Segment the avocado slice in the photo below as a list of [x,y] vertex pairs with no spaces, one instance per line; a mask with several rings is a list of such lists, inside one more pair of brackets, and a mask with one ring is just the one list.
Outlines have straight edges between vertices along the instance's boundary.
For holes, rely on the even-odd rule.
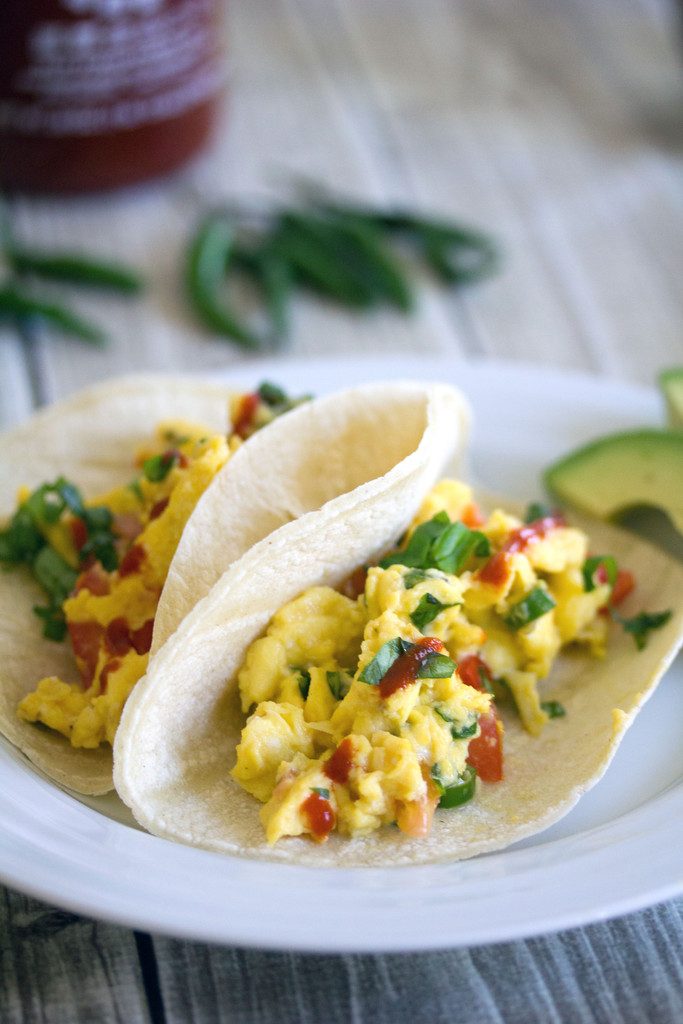
[[662,371],[659,376],[659,384],[667,403],[668,425],[674,429],[683,429],[683,367],[676,367]]
[[637,506],[654,506],[667,514],[678,531],[683,533],[683,430],[640,429],[599,438],[564,457],[549,467],[544,474],[545,485],[555,497],[599,518],[616,519]]

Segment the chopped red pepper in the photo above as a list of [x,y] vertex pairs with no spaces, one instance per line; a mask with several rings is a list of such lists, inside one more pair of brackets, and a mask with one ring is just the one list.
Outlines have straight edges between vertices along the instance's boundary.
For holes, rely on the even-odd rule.
[[307,821],[313,839],[318,842],[325,842],[336,823],[336,816],[330,801],[319,793],[313,791],[302,804],[301,809]]
[[137,654],[142,655],[148,653],[151,647],[154,623],[154,619],[149,619],[139,628],[131,632],[130,636],[131,644]]
[[237,416],[233,426],[233,432],[243,439],[247,438],[254,417],[260,403],[260,397],[257,392],[247,394],[242,397]]
[[87,527],[83,519],[79,517],[75,517],[70,520],[69,525],[74,545],[77,551],[81,551],[88,539],[88,532]]
[[86,686],[90,685],[94,677],[99,655],[100,647],[104,631],[103,627],[96,622],[91,621],[81,622],[71,622],[67,624],[74,654],[82,680]]
[[129,627],[125,618],[121,617],[117,617],[110,622],[106,628],[105,633],[105,643],[109,652],[116,655],[123,655],[131,648],[131,640]]
[[104,596],[110,593],[110,582],[108,573],[105,571],[99,562],[94,562],[78,576],[74,590],[76,594],[85,589],[95,596]]
[[159,500],[152,508],[149,515],[150,522],[151,521],[159,517],[165,510],[169,503],[169,497],[166,497]]
[[124,577],[133,573],[139,570],[146,556],[146,550],[140,545],[133,545],[128,551],[121,562],[119,569],[119,576]]
[[380,696],[385,699],[414,682],[419,676],[420,670],[429,657],[435,654],[443,652],[444,646],[440,640],[434,637],[423,637],[411,649],[397,658],[386,672],[379,685]]
[[609,602],[610,606],[617,606],[634,590],[636,583],[635,578],[630,571],[619,569],[616,580],[612,590]]
[[109,675],[119,669],[121,665],[120,659],[116,658],[115,659],[108,661],[104,666],[100,674],[99,680],[100,694],[104,694],[107,689]]

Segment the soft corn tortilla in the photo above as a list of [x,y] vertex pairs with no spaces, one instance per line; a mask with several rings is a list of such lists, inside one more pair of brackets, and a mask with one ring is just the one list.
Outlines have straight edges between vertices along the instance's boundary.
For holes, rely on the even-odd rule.
[[244,720],[240,710],[235,676],[249,646],[280,607],[312,584],[338,584],[355,566],[371,559],[394,542],[429,484],[398,468],[374,486],[363,489],[350,501],[336,502],[276,531],[232,566],[155,657],[145,681],[128,703],[115,745],[115,780],[118,791],[143,826],[157,835],[213,850],[256,858],[313,865],[378,866],[453,861],[501,848],[545,828],[564,815],[605,772],[622,737],[680,647],[683,631],[683,569],[657,550],[627,534],[598,522],[578,522],[590,534],[592,550],[612,552],[637,575],[638,589],[623,611],[675,609],[669,624],[651,634],[645,651],[637,652],[632,638],[615,626],[604,662],[579,654],[562,657],[544,687],[544,696],[562,701],[567,717],[549,722],[540,739],[528,736],[513,715],[506,718],[504,783],[478,785],[475,801],[460,809],[437,812],[429,838],[414,840],[389,827],[353,841],[334,834],[321,846],[306,839],[286,838],[269,848],[259,817],[259,804],[229,777]]
[[[466,440],[468,415],[462,396],[450,387],[398,383],[367,386],[313,401],[275,420],[241,446],[205,492],[189,520],[170,569],[155,622],[155,646],[165,640],[226,568],[277,527],[386,473],[415,449],[425,434],[421,466],[460,454]],[[63,474],[91,497],[132,478],[131,457],[161,419],[191,419],[218,431],[227,429],[227,389],[192,381],[147,377],[126,379],[88,390],[41,413],[5,437],[0,462],[0,519],[13,512],[17,488],[22,482],[32,487]],[[99,794],[113,788],[111,749],[105,745],[94,751],[72,748],[63,736],[16,717],[17,703],[47,674],[74,681],[79,677],[68,645],[44,640],[31,607],[45,601],[41,590],[23,569],[0,575],[0,731],[55,781],[82,793]]]
[[[125,378],[93,387],[38,413],[26,423],[2,435],[0,442],[0,523],[15,510],[17,490],[23,483],[32,489],[61,475],[77,484],[87,499],[131,480],[135,474],[132,462],[137,447],[149,437],[160,420],[181,417],[219,431],[227,430],[229,390],[221,386],[194,381],[149,376]],[[69,644],[44,640],[40,620],[31,612],[34,605],[45,604],[45,594],[23,567],[0,573],[0,732],[26,754],[34,764],[59,783],[86,794],[99,794],[112,789],[112,752],[107,744],[96,750],[73,749],[64,737],[46,728],[20,720],[16,713],[17,704],[44,676],[55,675],[74,683],[79,677]]]

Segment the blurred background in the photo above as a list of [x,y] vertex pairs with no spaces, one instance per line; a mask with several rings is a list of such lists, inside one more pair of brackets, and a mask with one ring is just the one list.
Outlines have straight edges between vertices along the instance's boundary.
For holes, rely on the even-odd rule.
[[[418,352],[530,360],[647,381],[681,349],[683,300],[683,85],[676,7],[667,0],[419,0],[233,0],[227,8],[217,0],[5,0],[0,18],[0,171],[6,190],[6,220],[24,245],[50,250],[77,249],[138,267],[148,284],[142,297],[124,301],[114,295],[46,283],[41,290],[104,327],[111,341],[105,349],[91,347],[42,328],[39,321],[0,323],[0,411],[5,422],[19,419],[34,404],[115,373],[148,368],[198,369],[223,367],[245,356],[244,350],[201,327],[188,305],[181,282],[187,242],[204,211],[241,200],[257,207],[290,201],[299,176],[374,205],[395,205],[455,219],[491,234],[501,253],[499,273],[466,288],[446,288],[417,269],[417,309],[408,317],[384,307],[356,313],[304,294],[294,299],[288,356]],[[191,157],[182,168],[143,185],[67,196],[48,194],[53,188],[105,185],[149,175]],[[97,111],[118,102],[118,124],[137,123],[140,132],[97,135]],[[214,112],[212,99],[225,82],[225,92]]]

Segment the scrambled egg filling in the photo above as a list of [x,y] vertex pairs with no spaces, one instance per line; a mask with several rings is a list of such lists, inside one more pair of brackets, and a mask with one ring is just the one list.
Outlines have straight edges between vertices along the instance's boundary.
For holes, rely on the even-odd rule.
[[[146,670],[157,603],[173,556],[186,523],[199,498],[239,442],[190,423],[174,421],[159,425],[154,440],[137,453],[136,463],[144,469],[134,482],[86,502],[87,508],[104,507],[112,514],[112,531],[116,539],[118,569],[107,572],[97,560],[84,567],[77,580],[75,590],[62,607],[82,683],[70,683],[53,676],[45,678],[18,705],[19,718],[40,723],[65,735],[74,747],[96,748],[103,742],[112,743],[126,698]],[[67,514],[44,529],[46,540],[69,566],[79,567],[79,551],[87,537],[80,520]],[[29,495],[19,493],[20,505]]]
[[[285,836],[307,835],[322,842],[333,828],[348,836],[363,835],[392,822],[414,837],[427,833],[436,804],[455,806],[474,794],[474,767],[488,764],[488,779],[502,778],[502,729],[490,691],[464,671],[466,663],[478,665],[512,695],[524,727],[536,736],[549,720],[537,689],[564,644],[582,642],[598,657],[604,653],[608,620],[597,614],[609,601],[610,587],[606,584],[586,590],[582,573],[587,554],[586,535],[551,517],[528,525],[498,509],[483,522],[466,484],[444,479],[427,495],[398,552],[367,571],[363,593],[354,599],[327,587],[313,587],[279,610],[263,636],[251,645],[238,678],[243,711],[248,714],[231,776],[263,804],[261,817],[269,844]],[[489,744],[488,753],[475,752],[476,742]],[[491,771],[490,757],[498,758],[499,772]],[[428,533],[431,554],[424,553]]]

